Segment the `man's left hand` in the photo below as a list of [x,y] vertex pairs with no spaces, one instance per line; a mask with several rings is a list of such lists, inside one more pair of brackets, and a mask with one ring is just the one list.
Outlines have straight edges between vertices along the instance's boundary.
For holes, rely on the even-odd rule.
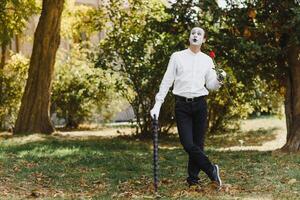
[[226,73],[223,69],[219,69],[217,73],[217,78],[220,83],[223,83],[226,78],[227,74]]

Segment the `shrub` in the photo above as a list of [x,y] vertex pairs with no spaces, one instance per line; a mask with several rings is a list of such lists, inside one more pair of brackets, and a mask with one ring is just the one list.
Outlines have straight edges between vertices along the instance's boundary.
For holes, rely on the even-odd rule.
[[[111,96],[113,93],[114,75],[106,72],[99,68],[94,68],[92,63],[88,57],[91,52],[88,49],[80,48],[80,45],[75,45],[68,51],[60,51],[58,57],[53,85],[52,96],[52,113],[56,113],[59,118],[65,119],[67,128],[77,128],[80,123],[91,118],[94,113],[98,113],[111,103]],[[106,113],[106,120],[113,116],[114,111],[118,111],[115,109],[108,114]]]
[[29,59],[24,56],[20,54],[11,53],[10,58],[2,70],[0,70],[1,91],[0,100],[0,129],[7,129],[13,127],[14,123],[16,119],[21,100],[24,88],[25,88],[25,83],[27,76],[27,72],[29,64]]

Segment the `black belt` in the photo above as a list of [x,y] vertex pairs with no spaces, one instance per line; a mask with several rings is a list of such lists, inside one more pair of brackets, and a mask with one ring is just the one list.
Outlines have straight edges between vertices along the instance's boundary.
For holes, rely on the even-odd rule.
[[197,97],[188,98],[176,95],[174,95],[176,100],[187,102],[193,102],[197,101],[201,99],[204,99],[205,96],[201,96]]

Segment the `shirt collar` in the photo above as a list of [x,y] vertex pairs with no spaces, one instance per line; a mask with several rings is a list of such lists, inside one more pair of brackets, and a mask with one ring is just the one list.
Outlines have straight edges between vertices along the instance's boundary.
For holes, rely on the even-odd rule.
[[201,53],[201,49],[199,52],[195,53],[189,48],[187,48],[188,53],[192,55],[200,55]]

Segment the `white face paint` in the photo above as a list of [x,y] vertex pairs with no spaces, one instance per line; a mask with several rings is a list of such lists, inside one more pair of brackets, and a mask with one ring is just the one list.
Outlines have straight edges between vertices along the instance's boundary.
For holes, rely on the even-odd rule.
[[195,27],[191,30],[189,39],[190,45],[195,45],[199,46],[205,41],[204,37],[205,33],[203,29],[199,27]]

